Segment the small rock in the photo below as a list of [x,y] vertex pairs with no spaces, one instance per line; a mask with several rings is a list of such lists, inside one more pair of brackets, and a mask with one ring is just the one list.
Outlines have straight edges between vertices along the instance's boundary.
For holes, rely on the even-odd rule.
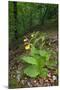
[[37,81],[36,86],[39,87],[39,83]]
[[19,73],[16,77],[16,78],[19,83],[20,79],[20,75]]
[[29,82],[27,82],[28,86],[31,87],[32,87],[31,83]]
[[45,82],[47,83],[48,81],[46,78]]
[[25,80],[27,80],[27,77],[25,77]]
[[54,81],[58,79],[57,78],[54,74],[53,79]]
[[24,79],[23,81],[22,79],[21,82],[24,86],[25,82]]
[[36,80],[32,81],[35,83],[36,83]]

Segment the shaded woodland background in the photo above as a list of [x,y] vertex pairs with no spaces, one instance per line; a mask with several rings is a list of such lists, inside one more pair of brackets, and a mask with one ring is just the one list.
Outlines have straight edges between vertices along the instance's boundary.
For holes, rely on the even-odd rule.
[[53,26],[59,27],[57,26],[58,22],[58,5],[54,4],[56,5],[52,4],[44,4],[34,3],[22,2],[18,3],[20,2],[9,2],[9,40],[10,48],[14,47],[15,46],[18,44],[22,43],[22,41],[23,35],[27,33],[28,32],[38,31],[39,29],[39,31],[43,28],[41,27],[46,27],[51,24],[53,28]]

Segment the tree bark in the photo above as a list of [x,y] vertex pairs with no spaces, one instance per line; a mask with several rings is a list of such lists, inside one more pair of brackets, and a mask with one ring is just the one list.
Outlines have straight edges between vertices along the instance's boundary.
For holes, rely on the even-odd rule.
[[15,29],[14,27],[15,39],[17,40],[18,39],[18,35],[17,26],[17,2],[13,2],[14,12],[14,25]]

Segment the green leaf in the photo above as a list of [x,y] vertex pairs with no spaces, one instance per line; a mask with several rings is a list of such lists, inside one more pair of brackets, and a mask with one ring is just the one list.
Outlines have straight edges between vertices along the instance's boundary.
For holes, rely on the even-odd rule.
[[25,70],[24,68],[24,72],[27,76],[34,77],[38,76],[40,72],[37,66],[33,65],[29,65]]
[[46,60],[48,60],[50,56],[49,52],[45,50],[41,50],[41,48],[39,52],[41,56],[46,58]]
[[37,65],[38,63],[36,59],[34,57],[30,56],[23,56],[21,59],[27,63]]
[[44,57],[40,57],[39,63],[39,67],[44,67],[46,63],[46,59]]
[[37,63],[38,67],[44,67],[46,64],[46,58],[41,56],[37,54],[33,54],[32,57],[34,57],[36,60],[38,64]]
[[46,63],[46,58],[38,55],[35,55],[36,60],[37,59],[39,67],[44,67]]
[[49,60],[47,63],[47,67],[51,69],[53,69],[55,66],[56,68],[57,62],[56,60]]
[[31,48],[31,55],[35,54],[39,54],[39,50],[33,46]]
[[47,52],[45,50],[41,50],[41,48],[39,52],[41,56],[46,56]]
[[46,68],[41,68],[40,73],[40,77],[47,77],[48,71]]

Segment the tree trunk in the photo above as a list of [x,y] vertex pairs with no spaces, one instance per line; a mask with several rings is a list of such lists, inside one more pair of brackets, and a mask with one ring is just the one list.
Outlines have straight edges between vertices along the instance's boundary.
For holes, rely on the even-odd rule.
[[13,2],[14,10],[14,25],[15,29],[14,27],[15,39],[17,40],[18,39],[18,35],[17,26],[17,2]]

